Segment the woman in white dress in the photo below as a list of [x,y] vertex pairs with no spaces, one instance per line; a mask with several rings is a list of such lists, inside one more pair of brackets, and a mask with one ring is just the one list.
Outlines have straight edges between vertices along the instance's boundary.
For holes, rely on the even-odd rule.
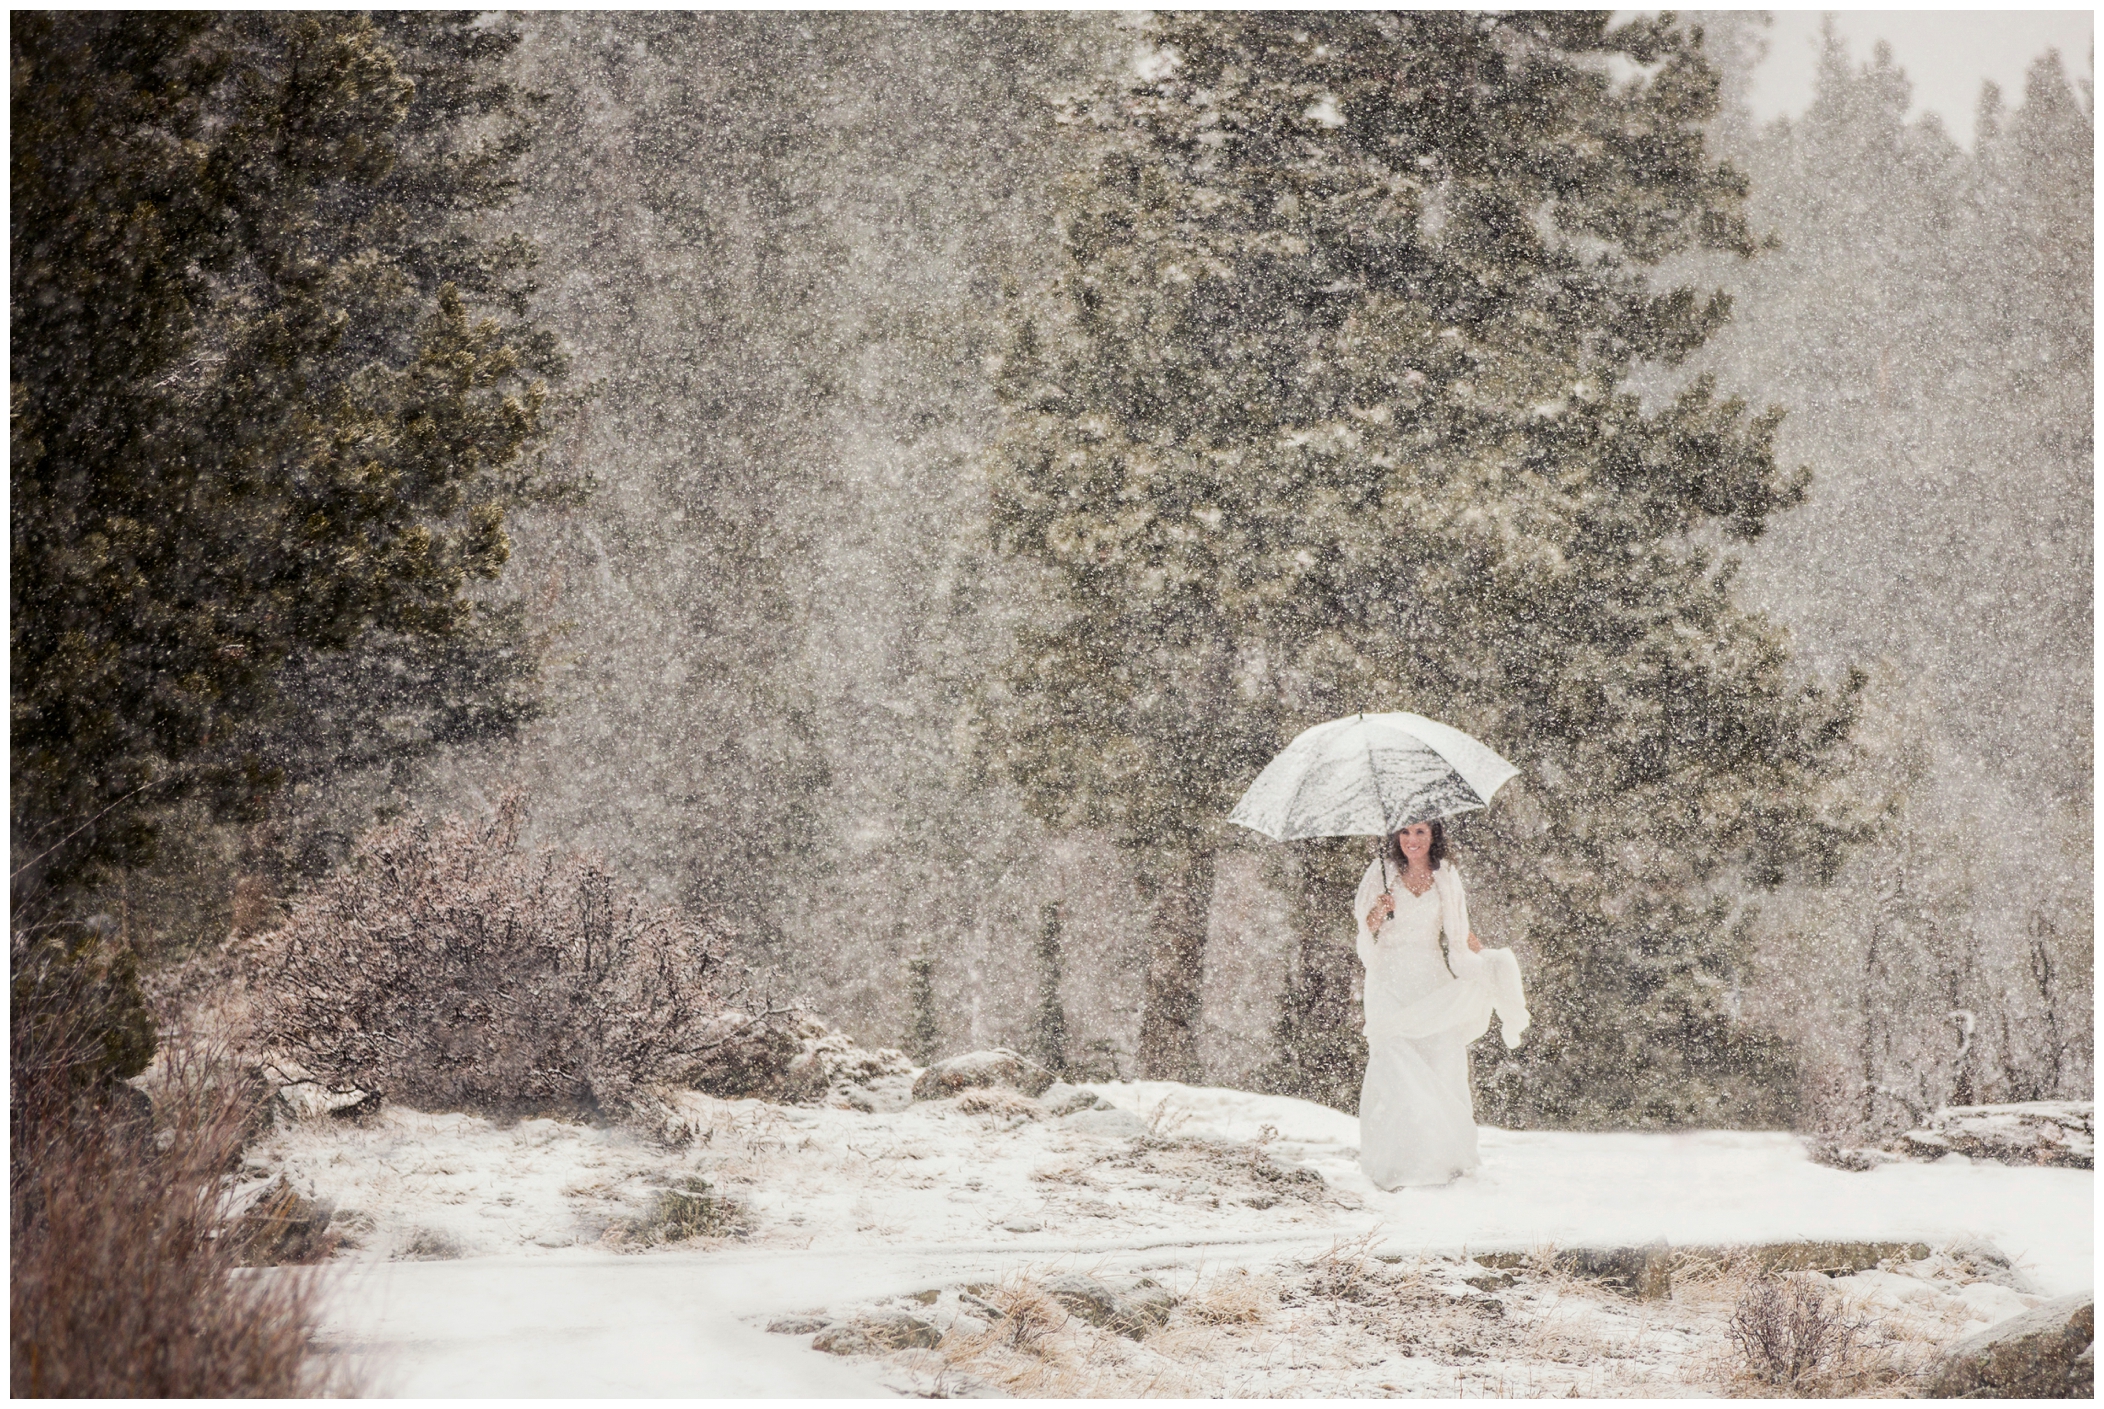
[[1479,1166],[1466,1046],[1485,1033],[1495,1010],[1506,1046],[1516,1046],[1528,1023],[1517,964],[1509,949],[1486,949],[1470,930],[1461,878],[1446,854],[1444,828],[1436,819],[1403,827],[1369,868],[1356,896],[1357,950],[1366,971],[1364,1002],[1369,1058],[1360,1101],[1361,1167],[1382,1189],[1442,1184]]

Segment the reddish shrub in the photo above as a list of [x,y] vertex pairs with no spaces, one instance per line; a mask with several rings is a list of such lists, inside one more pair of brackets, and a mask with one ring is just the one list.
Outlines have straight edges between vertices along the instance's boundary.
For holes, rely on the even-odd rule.
[[715,982],[724,965],[722,945],[694,922],[620,894],[606,867],[585,857],[526,853],[518,843],[525,806],[512,797],[483,825],[450,817],[435,827],[415,818],[378,831],[360,844],[349,865],[300,901],[273,940],[274,966],[261,982],[257,1038],[336,1091],[360,1090],[419,1107],[504,1112],[546,1108],[621,1109],[643,1084],[683,1080],[726,1039]]
[[226,1177],[255,1114],[255,1091],[226,1078],[224,1068],[179,1055],[150,1116],[128,1086],[84,1089],[60,1077],[15,1082],[11,1158],[11,1391],[17,1397],[291,1397],[327,1390],[309,1350],[318,1285],[312,1272],[238,1273],[240,1251],[221,1210]]

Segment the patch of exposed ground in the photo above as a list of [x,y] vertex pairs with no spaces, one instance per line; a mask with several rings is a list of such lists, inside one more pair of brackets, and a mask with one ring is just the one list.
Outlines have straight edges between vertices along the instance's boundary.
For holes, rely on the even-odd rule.
[[[1371,1235],[1305,1261],[1207,1271],[1163,1268],[1136,1277],[1088,1276],[1045,1266],[1019,1270],[997,1283],[930,1288],[911,1296],[774,1320],[771,1330],[812,1337],[815,1349],[871,1358],[894,1389],[919,1395],[1050,1397],[1624,1397],[1719,1396],[1896,1397],[1915,1393],[1937,1351],[1958,1337],[2038,1301],[2010,1285],[2014,1275],[1992,1256],[1942,1251],[1835,1278],[1816,1272],[1782,1274],[1814,1283],[1829,1313],[1850,1330],[1841,1349],[1790,1383],[1765,1380],[1731,1333],[1732,1319],[1763,1272],[1758,1255],[1681,1255],[1667,1297],[1641,1301],[1600,1281],[1560,1271],[1554,1249],[1541,1249],[1518,1267],[1492,1268],[1462,1257],[1384,1255]],[[1105,1310],[1111,1305],[1154,1308],[1149,1314]]]

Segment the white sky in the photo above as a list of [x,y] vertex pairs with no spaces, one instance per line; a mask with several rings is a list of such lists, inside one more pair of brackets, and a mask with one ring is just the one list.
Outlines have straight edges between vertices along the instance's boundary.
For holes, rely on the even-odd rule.
[[2001,86],[2005,103],[2012,108],[2021,101],[2026,69],[2047,48],[2058,48],[2071,81],[2089,77],[2093,70],[2093,10],[2006,11],[1868,11],[1772,10],[1768,57],[1756,73],[1751,102],[1760,120],[1801,113],[1809,105],[1819,52],[1821,20],[1830,13],[1855,65],[1869,63],[1877,40],[1885,40],[1914,87],[1910,118],[1933,109],[1955,140],[1970,147],[1980,86],[1989,78]]

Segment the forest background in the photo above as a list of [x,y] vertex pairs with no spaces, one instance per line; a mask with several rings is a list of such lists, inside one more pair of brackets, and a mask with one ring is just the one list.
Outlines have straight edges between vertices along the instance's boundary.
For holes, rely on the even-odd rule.
[[[1011,670],[1018,635],[1059,612],[1060,583],[1028,558],[994,551],[1003,367],[1025,302],[1060,269],[1079,158],[1053,102],[1131,64],[1140,38],[1111,16],[529,16],[391,41],[483,77],[451,94],[475,141],[497,131],[488,190],[442,217],[407,286],[382,291],[379,345],[411,349],[465,334],[406,316],[448,280],[563,345],[522,337],[532,366],[495,365],[448,403],[497,468],[538,446],[537,476],[473,491],[509,507],[507,562],[465,524],[457,545],[377,578],[346,618],[387,603],[392,629],[347,642],[316,621],[295,644],[270,735],[224,757],[248,761],[159,809],[152,840],[113,838],[75,920],[159,970],[266,927],[372,823],[410,811],[485,810],[523,788],[537,836],[602,852],[630,884],[736,931],[739,960],[865,1043],[906,1044],[918,1058],[1007,1043],[1075,1073],[1136,1074],[1164,890],[1105,828],[1051,823],[984,746],[987,685]],[[1774,459],[1813,472],[1806,496],[1737,545],[1736,599],[1789,630],[1795,669],[1829,682],[1866,670],[1843,772],[1875,826],[1835,853],[1834,879],[1704,896],[1688,972],[1734,1031],[1763,1039],[1731,1109],[1642,1101],[1643,1071],[1550,1110],[1529,1104],[1527,1069],[1478,1068],[1489,1119],[1615,1126],[1714,1119],[1852,1126],[1899,1123],[1942,1101],[2088,1093],[2091,1064],[2091,123],[2088,94],[2043,60],[2019,101],[1985,94],[1975,150],[1906,114],[1906,81],[1887,61],[1830,52],[1803,118],[1756,126],[1743,99],[1760,38],[1757,16],[1697,15],[1723,84],[1712,149],[1749,176],[1745,222],[1770,248],[1679,255],[1658,276],[1728,290],[1732,316],[1680,365],[1640,367],[1633,385],[1660,407],[1703,372],[1756,407],[1782,406]],[[1350,1101],[1350,958],[1335,877],[1301,850],[1223,836],[1210,863],[1184,1077]],[[1555,942],[1481,879],[1478,927],[1532,966]],[[526,424],[477,418],[476,393],[534,371],[563,389]],[[434,657],[414,612],[466,584],[480,606]],[[362,386],[358,416],[329,403],[346,438],[426,392]],[[26,752],[17,586],[17,793]],[[1459,849],[1496,855],[1499,837],[1462,826]],[[214,670],[246,660],[246,637],[217,645]]]

